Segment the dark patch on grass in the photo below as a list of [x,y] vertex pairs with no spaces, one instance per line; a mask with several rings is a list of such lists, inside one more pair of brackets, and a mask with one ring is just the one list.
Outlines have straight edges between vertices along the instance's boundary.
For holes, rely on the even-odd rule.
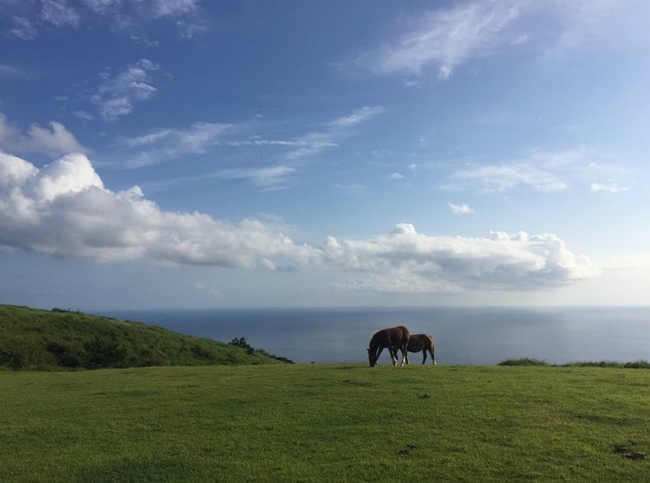
[[364,382],[354,381],[347,379],[342,381],[344,382],[343,383],[347,385],[354,386],[363,387],[367,387],[372,385],[372,382]]
[[635,441],[630,441],[625,444],[615,444],[613,447],[613,453],[618,454],[625,458],[635,460],[642,460],[646,458],[646,451],[640,451],[638,445]]

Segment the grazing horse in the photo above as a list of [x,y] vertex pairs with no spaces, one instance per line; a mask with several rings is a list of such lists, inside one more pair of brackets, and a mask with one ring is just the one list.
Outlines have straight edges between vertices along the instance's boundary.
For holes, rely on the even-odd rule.
[[409,352],[423,352],[423,357],[422,364],[425,364],[427,357],[427,351],[431,356],[432,360],[432,364],[436,365],[435,352],[435,345],[434,338],[427,334],[413,334],[409,336],[408,349]]
[[375,366],[380,355],[384,348],[388,348],[394,367],[397,363],[397,349],[401,350],[403,355],[401,365],[408,364],[408,352],[407,348],[410,334],[408,329],[404,325],[380,330],[374,333],[370,341],[368,351],[369,363],[371,367]]

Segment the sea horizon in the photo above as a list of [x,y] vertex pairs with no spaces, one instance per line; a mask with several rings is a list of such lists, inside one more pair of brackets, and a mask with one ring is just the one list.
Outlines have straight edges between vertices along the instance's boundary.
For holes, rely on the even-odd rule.
[[[492,365],[507,359],[529,357],[556,364],[584,361],[601,361],[624,362],[648,359],[650,350],[650,306],[536,306],[472,307],[291,307],[251,308],[99,310],[91,313],[162,327],[179,333],[208,338],[226,343],[243,336],[253,347],[302,363],[352,363],[367,362],[366,348],[370,337],[375,330],[396,325],[406,325],[412,333],[429,333],[436,339],[436,352],[438,363]],[[421,354],[410,354],[411,363],[421,363]],[[380,363],[390,363],[386,350],[380,359]]]

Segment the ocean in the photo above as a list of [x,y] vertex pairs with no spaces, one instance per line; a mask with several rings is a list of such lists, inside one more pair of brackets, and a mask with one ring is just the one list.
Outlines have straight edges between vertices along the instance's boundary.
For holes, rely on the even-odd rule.
[[[650,360],[650,307],[563,307],[559,308],[334,308],[312,309],[237,309],[100,311],[96,314],[163,327],[176,332],[227,342],[243,336],[254,347],[302,363],[367,363],[367,346],[373,331],[386,327],[405,324],[412,333],[432,334],[436,342],[436,356],[438,364],[463,364],[492,365],[509,358],[529,357],[556,364],[580,361],[625,361]],[[379,364],[390,364],[390,357],[385,350],[379,359]],[[421,354],[410,354],[411,363],[422,363]]]

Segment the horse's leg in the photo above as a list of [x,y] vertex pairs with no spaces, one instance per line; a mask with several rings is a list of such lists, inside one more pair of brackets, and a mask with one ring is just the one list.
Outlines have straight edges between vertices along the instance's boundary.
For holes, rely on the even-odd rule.
[[393,366],[396,366],[397,362],[397,358],[395,350],[393,346],[391,345],[389,345],[388,349],[392,360]]
[[380,356],[383,350],[383,347],[378,347],[376,356],[375,360],[377,365]]
[[435,365],[437,364],[435,357],[435,346],[432,345],[432,346],[429,350],[431,354],[432,360],[432,364]]
[[410,363],[407,356],[405,360],[404,356],[404,352],[402,346],[398,345],[397,345],[393,347],[395,354],[397,360],[398,356],[398,355],[401,351],[402,355],[402,361],[401,365],[408,364]]
[[423,359],[422,364],[424,365],[426,361],[427,357],[427,350],[425,347],[422,352],[423,354]]
[[405,364],[409,364],[408,353],[408,342],[407,344],[403,344],[401,348],[402,354],[402,361],[401,366],[404,366]]

